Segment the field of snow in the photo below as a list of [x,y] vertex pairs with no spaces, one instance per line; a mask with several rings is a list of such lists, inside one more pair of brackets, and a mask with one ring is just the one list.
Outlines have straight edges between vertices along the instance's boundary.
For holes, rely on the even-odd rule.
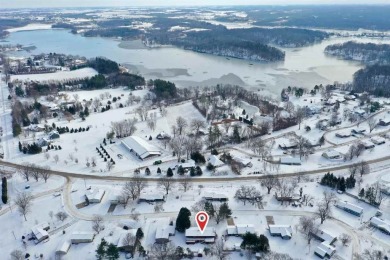
[[21,27],[14,28],[8,29],[5,30],[11,33],[22,31],[42,30],[47,30],[52,29],[52,24],[43,24],[34,23]]
[[71,71],[59,71],[54,73],[34,74],[12,75],[11,77],[11,81],[15,80],[26,81],[59,81],[73,79],[77,79],[88,78],[94,76],[98,74],[97,71],[91,68],[84,68],[80,69]]

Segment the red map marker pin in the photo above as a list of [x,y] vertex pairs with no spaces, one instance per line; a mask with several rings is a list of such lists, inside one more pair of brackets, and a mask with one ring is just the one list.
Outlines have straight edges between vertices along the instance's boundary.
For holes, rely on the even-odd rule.
[[208,214],[204,211],[201,211],[196,214],[195,219],[198,227],[202,235],[208,223],[209,219],[209,218]]

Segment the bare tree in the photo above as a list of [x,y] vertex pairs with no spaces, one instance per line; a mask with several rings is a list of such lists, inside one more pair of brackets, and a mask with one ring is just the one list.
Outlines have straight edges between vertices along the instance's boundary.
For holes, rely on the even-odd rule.
[[304,206],[308,206],[308,204],[314,202],[314,197],[310,195],[306,194],[304,196],[303,194],[303,198],[302,202],[306,205]]
[[184,193],[185,192],[191,188],[191,186],[190,177],[186,176],[184,176],[180,179],[180,183],[179,181],[181,187],[184,189]]
[[47,183],[47,181],[51,176],[50,168],[47,166],[43,166],[45,167],[40,167],[40,174],[43,179],[44,179],[45,183]]
[[99,215],[94,215],[92,222],[92,229],[98,234],[103,230],[104,230],[105,227],[103,221],[103,217]]
[[51,155],[47,152],[44,153],[44,158],[47,160],[49,160],[50,156]]
[[127,206],[130,200],[131,199],[135,200],[137,197],[137,188],[134,182],[130,181],[129,181],[127,182],[126,182],[123,188],[119,197],[119,203],[123,205],[124,209]]
[[363,253],[355,253],[353,257],[353,260],[381,260],[386,259],[385,256],[385,252],[377,249],[365,249]]
[[175,259],[176,253],[175,255],[176,250],[175,246],[171,243],[173,242],[169,242],[165,244],[153,244],[150,249],[150,254],[152,257],[152,259],[161,260],[170,260]]
[[187,122],[183,117],[179,116],[178,118],[177,116],[176,122],[179,136],[180,135],[182,135],[182,134],[187,126],[188,126],[188,123]]
[[115,166],[113,162],[111,161],[107,161],[106,166],[107,171],[111,171]]
[[257,190],[254,186],[248,186],[242,185],[236,192],[234,197],[235,199],[244,203],[244,205],[248,202],[252,205],[257,205],[258,208],[262,208],[263,206],[263,197],[260,192],[261,191]]
[[143,105],[139,106],[136,110],[136,112],[139,116],[141,120],[142,121],[143,121],[147,120],[148,116],[149,107],[145,105]]
[[199,135],[199,132],[201,128],[206,128],[206,124],[204,120],[198,119],[194,119],[192,120],[190,125],[192,130],[196,132],[194,133],[197,135]]
[[32,196],[29,194],[25,192],[20,192],[22,193],[18,193],[14,202],[17,207],[19,212],[24,216],[25,221],[27,221],[26,216],[31,210],[32,202]]
[[10,254],[11,260],[24,260],[25,258],[25,257],[22,251],[20,250],[13,250]]
[[31,166],[31,175],[35,181],[36,180],[38,182],[40,177],[41,177],[40,171],[40,167],[33,164]]
[[222,239],[218,239],[214,244],[212,247],[211,252],[214,257],[219,260],[223,260],[228,259],[228,256],[225,250],[224,249],[224,243]]
[[127,246],[131,248],[132,256],[134,253],[135,245],[136,241],[136,237],[134,235],[130,233],[126,233],[126,234],[122,240],[122,244],[125,246]]
[[362,161],[358,163],[358,172],[356,173],[359,173],[361,177],[364,175],[366,175],[370,173],[370,168],[369,164],[365,161]]
[[316,226],[314,218],[305,216],[301,216],[303,217],[300,217],[298,227],[299,232],[302,233],[309,245],[314,235],[317,234],[318,230],[318,227]]
[[290,180],[286,178],[281,178],[278,183],[277,187],[276,191],[277,189],[276,195],[283,199],[281,201],[282,206],[283,205],[285,200],[283,198],[287,198],[291,197],[294,193],[295,187],[296,189],[297,184],[294,180]]
[[351,237],[347,234],[344,233],[339,236],[339,240],[340,240],[343,246],[348,246],[351,241]]
[[334,193],[325,191],[324,190],[323,195],[321,202],[317,205],[317,210],[315,213],[320,219],[321,220],[321,224],[327,219],[331,216],[331,205],[335,203],[336,201],[336,197]]
[[137,196],[141,196],[140,195],[142,191],[147,185],[145,179],[140,177],[134,177],[133,180],[132,180],[136,188],[136,192]]
[[367,123],[369,127],[369,132],[371,133],[377,126],[377,122],[374,117],[371,117],[367,119]]
[[306,115],[306,109],[303,107],[298,106],[295,113],[296,119],[298,123],[299,127],[299,131],[300,130],[301,124],[304,119],[305,119]]
[[55,154],[53,158],[55,162],[57,164],[59,160],[59,156],[56,154],[56,156]]
[[267,191],[269,195],[272,189],[272,188],[277,187],[279,184],[279,179],[274,175],[265,175],[266,178],[258,180],[261,186],[263,186],[267,188]]
[[60,211],[61,212],[56,213],[56,215],[55,215],[58,220],[62,222],[69,216],[64,212]]
[[174,185],[174,184],[171,178],[167,177],[163,177],[159,179],[158,184],[161,187],[165,190],[166,194],[167,196],[169,192],[170,191],[173,189]]
[[310,141],[305,138],[301,136],[300,135],[297,139],[297,149],[301,160],[303,156],[306,158],[308,158],[309,154],[313,152],[312,143],[311,145]]
[[185,149],[186,137],[182,136],[178,136],[172,139],[171,139],[169,144],[171,148],[176,155],[178,159],[179,162],[181,158],[185,151]]
[[359,165],[357,163],[353,163],[355,164],[352,164],[348,166],[348,170],[351,175],[355,176],[355,174],[357,174],[359,169]]
[[24,163],[24,164],[20,166],[18,171],[21,176],[27,181],[29,181],[29,179],[32,173],[32,165],[28,163]]

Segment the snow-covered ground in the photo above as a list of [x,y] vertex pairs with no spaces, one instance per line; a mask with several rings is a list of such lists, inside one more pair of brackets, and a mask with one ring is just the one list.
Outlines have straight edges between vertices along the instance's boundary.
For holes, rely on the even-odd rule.
[[79,79],[88,78],[94,76],[98,74],[97,71],[91,68],[83,68],[81,69],[69,71],[58,71],[54,73],[34,74],[33,74],[11,75],[11,81],[15,80],[26,81],[58,81],[74,79]]
[[34,23],[21,27],[12,28],[5,30],[11,33],[15,32],[24,31],[41,30],[45,30],[52,29],[52,24],[45,24]]

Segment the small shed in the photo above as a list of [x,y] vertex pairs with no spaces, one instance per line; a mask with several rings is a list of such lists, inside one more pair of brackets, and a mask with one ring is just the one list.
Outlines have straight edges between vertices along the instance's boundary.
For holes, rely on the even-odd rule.
[[71,246],[71,242],[68,240],[65,241],[61,244],[59,246],[57,250],[56,249],[56,254],[59,255],[66,255],[69,250]]
[[375,136],[371,138],[371,141],[376,145],[381,145],[385,143],[387,141],[383,138],[378,136]]
[[208,160],[208,161],[211,165],[215,167],[219,167],[225,164],[215,155],[211,155]]
[[89,203],[100,203],[102,200],[105,194],[105,190],[101,189],[94,189],[87,191],[86,195],[85,195]]

